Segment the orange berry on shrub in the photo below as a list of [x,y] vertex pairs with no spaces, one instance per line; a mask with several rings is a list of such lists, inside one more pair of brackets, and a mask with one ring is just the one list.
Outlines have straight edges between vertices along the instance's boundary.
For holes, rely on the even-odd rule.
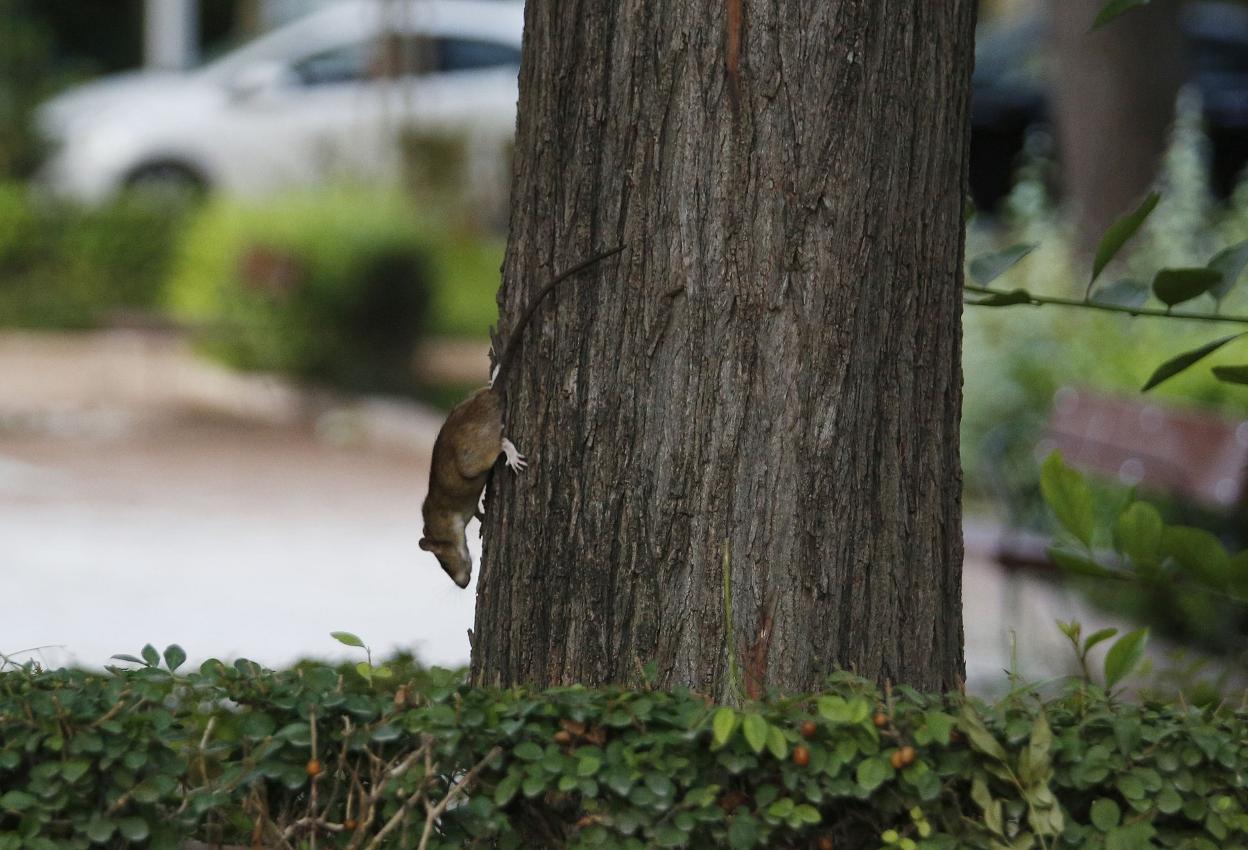
[[875,727],[882,728],[888,724],[888,717],[883,712],[877,712],[873,717],[873,723]]
[[308,761],[305,769],[308,776],[315,777],[321,774],[323,769],[321,764],[318,759],[313,758]]
[[808,720],[801,724],[799,731],[801,736],[808,739],[813,737],[817,732],[818,726],[813,720]]
[[356,820],[352,818],[347,818],[349,819],[344,820],[343,825],[344,829],[348,831],[353,831],[357,828],[358,824]]
[[892,767],[896,770],[902,769],[906,764],[901,750],[896,750],[890,755],[889,760]]
[[817,844],[818,850],[833,850],[833,842],[831,838],[827,836],[822,836],[818,839]]
[[917,757],[917,753],[914,747],[908,745],[903,747],[898,751],[903,761],[903,765],[907,766],[913,763]]
[[810,751],[805,747],[800,745],[795,747],[792,753],[792,760],[794,764],[800,767],[804,767],[808,765],[810,760]]
[[572,741],[572,737],[570,733],[565,730],[559,730],[553,734],[553,740],[557,743],[566,745]]

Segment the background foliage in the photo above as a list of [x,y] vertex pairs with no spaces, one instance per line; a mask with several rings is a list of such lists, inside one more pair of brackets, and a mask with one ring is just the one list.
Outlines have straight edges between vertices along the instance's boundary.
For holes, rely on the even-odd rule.
[[204,350],[236,367],[279,371],[352,389],[403,391],[412,388],[411,356],[421,333],[485,333],[494,316],[493,300],[502,248],[497,241],[452,231],[415,212],[403,198],[340,190],[287,196],[250,203],[217,199],[201,210],[189,227],[169,287],[169,305],[177,317],[204,330]]
[[181,211],[138,198],[122,198],[98,208],[83,208],[41,199],[19,184],[0,183],[0,326],[79,328],[95,326],[124,310],[150,309],[159,303],[172,258],[171,249],[183,221]]

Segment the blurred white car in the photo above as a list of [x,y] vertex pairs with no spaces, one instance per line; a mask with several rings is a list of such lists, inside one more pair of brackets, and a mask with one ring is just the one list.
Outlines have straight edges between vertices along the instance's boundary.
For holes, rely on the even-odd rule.
[[514,132],[524,3],[506,0],[343,0],[277,29],[197,69],[185,73],[139,72],[105,78],[70,90],[42,105],[36,121],[50,148],[41,181],[55,193],[90,203],[104,200],[123,188],[155,184],[181,190],[212,189],[249,196],[343,179],[358,181],[393,180],[398,173],[400,132],[461,135],[466,140],[470,167],[497,168]]

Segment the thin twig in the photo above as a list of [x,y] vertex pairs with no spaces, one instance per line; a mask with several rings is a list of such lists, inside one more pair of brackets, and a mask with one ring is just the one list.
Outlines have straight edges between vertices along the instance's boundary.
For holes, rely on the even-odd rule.
[[[464,776],[462,780],[451,788],[440,802],[431,808],[426,801],[426,822],[417,850],[427,850],[429,840],[434,824],[441,816],[456,797],[466,792],[481,771],[502,752],[501,747],[496,746]],[[380,833],[378,839],[382,838]]]
[[210,780],[207,772],[205,752],[216,724],[216,714],[209,717],[199,744],[198,750],[199,762],[202,778],[205,784],[210,784]]
[[[91,728],[97,728],[103,724],[111,720],[127,708],[125,700],[132,692],[128,689],[124,689],[117,697],[116,703],[103,715],[91,724]],[[144,701],[140,699],[139,703],[135,703],[135,708]]]
[[[394,767],[387,766],[378,779],[371,784],[372,788],[360,805],[365,813],[360,820],[356,831],[348,845],[346,850],[355,850],[376,817],[377,805],[381,799],[389,781],[405,773],[416,759],[424,756],[427,762],[431,756],[432,739],[426,738],[421,747],[411,753]],[[367,845],[371,848],[376,842]]]
[[313,831],[322,829],[329,832],[340,832],[345,830],[345,825],[328,821],[321,817],[305,816],[287,826],[283,833],[286,838],[290,838],[303,829],[311,827]]
[[[1027,296],[1027,301],[1017,303],[1035,306],[1047,305],[1082,308],[1145,317],[1165,317],[1190,320],[1248,325],[1248,316],[1238,316],[1157,309],[1159,308],[1135,307],[1092,301],[1035,294],[1021,289]],[[978,286],[964,283],[963,289],[968,292],[983,295],[1010,296],[1015,295],[1017,291]],[[977,305],[976,301],[967,301],[968,305]]]

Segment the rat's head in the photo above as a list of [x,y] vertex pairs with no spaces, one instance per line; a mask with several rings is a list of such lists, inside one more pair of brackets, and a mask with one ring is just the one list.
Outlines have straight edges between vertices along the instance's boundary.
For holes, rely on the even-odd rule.
[[466,588],[470,582],[472,569],[472,561],[463,537],[457,540],[438,540],[427,537],[422,537],[418,544],[421,548],[434,554],[443,569],[460,588]]

